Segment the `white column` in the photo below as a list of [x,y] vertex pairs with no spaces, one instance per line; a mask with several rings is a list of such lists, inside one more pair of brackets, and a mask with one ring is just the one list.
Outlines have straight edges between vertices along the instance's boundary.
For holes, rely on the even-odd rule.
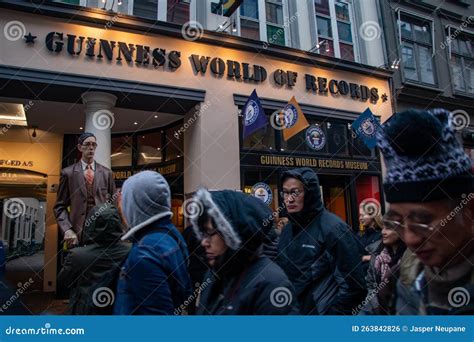
[[85,106],[85,121],[84,132],[91,132],[96,136],[98,146],[95,155],[95,160],[99,163],[109,168],[111,167],[111,129],[115,121],[113,111],[117,98],[117,97],[111,94],[102,92],[87,92],[82,94],[82,99]]

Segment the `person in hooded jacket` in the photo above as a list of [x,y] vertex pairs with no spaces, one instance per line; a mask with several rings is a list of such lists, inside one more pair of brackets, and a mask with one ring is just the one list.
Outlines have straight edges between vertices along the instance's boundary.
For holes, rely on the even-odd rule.
[[128,178],[124,183],[122,188],[121,205],[123,217],[131,228],[122,238],[122,240],[130,239],[133,243],[131,251],[122,266],[117,287],[117,296],[114,307],[114,315],[173,315],[176,309],[188,300],[192,291],[191,282],[187,267],[188,253],[186,244],[183,238],[171,221],[171,195],[169,185],[162,175],[153,171],[142,171]]
[[105,203],[94,207],[85,222],[83,234],[84,246],[72,249],[65,259],[64,265],[58,276],[58,283],[70,288],[69,313],[74,315],[105,314],[111,313],[115,287],[115,281],[118,276],[121,264],[126,257],[130,250],[130,244],[120,241],[124,228],[121,222],[117,208],[112,205]]
[[363,247],[350,227],[338,217],[325,209],[322,201],[319,181],[315,172],[309,168],[298,168],[283,172],[281,180],[283,190],[281,194],[288,213],[289,222],[280,236],[276,262],[282,267],[294,285],[303,314],[351,314],[351,310],[358,305],[364,299],[367,292],[366,288],[364,268],[362,264]]
[[202,209],[201,215],[195,215],[191,220],[196,235],[205,249],[208,262],[211,268],[204,278],[206,286],[202,288],[197,306],[197,315],[277,315],[298,314],[298,308],[292,284],[281,268],[263,254],[263,246],[272,228],[271,224],[264,224],[273,217],[271,210],[260,200],[242,193],[230,190],[216,191],[209,192],[200,188],[193,199]]

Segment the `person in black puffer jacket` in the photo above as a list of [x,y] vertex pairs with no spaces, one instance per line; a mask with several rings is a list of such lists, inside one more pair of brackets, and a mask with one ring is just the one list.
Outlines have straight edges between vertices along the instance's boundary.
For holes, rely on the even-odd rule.
[[311,168],[298,168],[282,173],[282,180],[283,189],[282,194],[288,214],[289,222],[283,230],[279,241],[278,256],[276,261],[284,270],[294,285],[303,314],[351,314],[351,310],[362,302],[367,294],[364,268],[362,264],[363,247],[349,226],[338,217],[325,209],[322,201],[318,177]]
[[215,191],[209,192],[201,188],[194,197],[194,201],[202,211],[199,215],[195,215],[190,219],[196,234],[205,250],[208,262],[211,268],[204,278],[197,304],[197,315],[277,315],[298,314],[298,308],[293,286],[282,269],[267,257],[263,255],[263,244],[268,241],[268,234],[272,228],[272,224],[265,224],[272,215],[271,210],[260,200],[232,190]]

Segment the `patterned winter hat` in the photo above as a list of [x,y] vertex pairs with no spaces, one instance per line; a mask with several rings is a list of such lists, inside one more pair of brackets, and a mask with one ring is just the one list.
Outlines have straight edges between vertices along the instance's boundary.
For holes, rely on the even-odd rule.
[[462,146],[456,137],[451,113],[443,109],[436,109],[427,111],[410,110],[395,114],[383,124],[382,129],[377,131],[377,140],[385,161],[387,170],[384,182],[384,190],[388,203],[405,202],[426,202],[448,198],[454,198],[474,191],[474,177],[472,171],[472,162],[464,151]]

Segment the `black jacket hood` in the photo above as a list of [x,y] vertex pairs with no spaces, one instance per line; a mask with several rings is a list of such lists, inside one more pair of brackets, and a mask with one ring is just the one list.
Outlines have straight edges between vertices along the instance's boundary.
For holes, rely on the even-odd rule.
[[202,239],[200,228],[198,223],[199,217],[205,214],[210,216],[213,220],[216,227],[229,249],[224,255],[222,264],[226,265],[226,270],[232,272],[246,265],[248,260],[258,253],[263,243],[268,240],[272,227],[272,220],[273,218],[271,209],[260,200],[254,197],[232,190],[212,191],[210,192],[204,189],[200,189],[193,198],[194,202],[199,209],[201,215],[195,215],[191,220],[194,231],[198,238]]
[[89,214],[85,222],[83,234],[84,242],[87,244],[95,243],[103,245],[112,243],[118,241],[125,231],[121,221],[118,210],[115,206],[106,203],[104,204],[96,205]]
[[294,214],[288,214],[289,219],[294,222],[296,222],[301,226],[305,226],[315,218],[320,213],[325,210],[321,196],[320,183],[317,174],[312,169],[304,167],[306,168],[298,168],[286,171],[282,173],[281,180],[282,185],[287,178],[295,178],[301,181],[304,186],[304,207],[301,212]]

